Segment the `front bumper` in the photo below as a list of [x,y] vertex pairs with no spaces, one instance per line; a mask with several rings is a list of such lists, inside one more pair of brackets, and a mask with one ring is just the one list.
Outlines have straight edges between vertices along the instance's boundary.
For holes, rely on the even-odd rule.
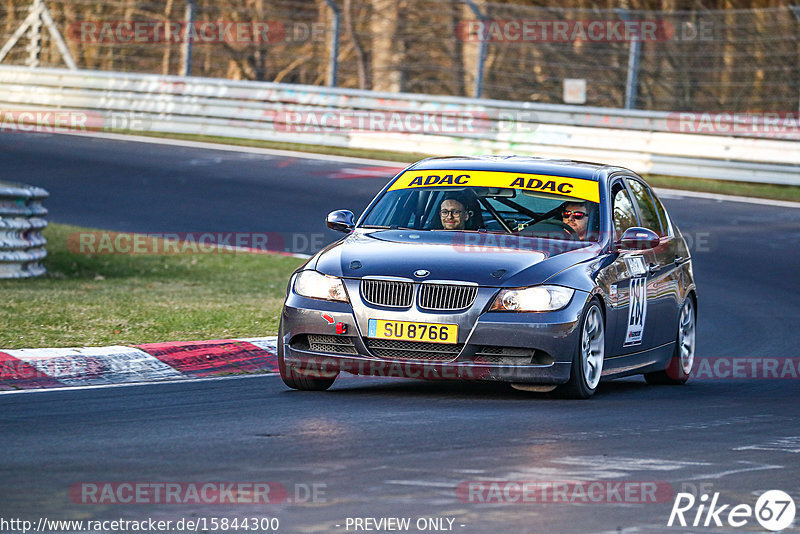
[[[349,303],[323,301],[306,298],[290,292],[282,312],[283,358],[287,367],[325,376],[334,376],[342,371],[361,375],[450,380],[481,380],[548,385],[562,384],[569,380],[572,360],[579,343],[579,322],[589,295],[576,291],[569,306],[556,312],[534,313],[493,312],[422,316],[417,312],[410,314],[399,314],[376,308],[361,311],[358,317]],[[373,341],[365,338],[365,322],[368,317],[459,324],[459,342],[452,357],[431,360],[406,357],[388,356],[372,347]],[[312,347],[306,340],[325,335],[331,342],[347,344],[346,354],[337,346],[337,352]],[[336,325],[345,324],[346,334],[336,335]],[[531,357],[518,357],[527,349]],[[499,356],[511,352],[515,357]]]

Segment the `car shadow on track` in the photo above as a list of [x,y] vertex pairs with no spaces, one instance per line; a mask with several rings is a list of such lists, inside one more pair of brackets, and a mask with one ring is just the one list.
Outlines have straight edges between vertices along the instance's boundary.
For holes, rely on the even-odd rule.
[[[470,399],[490,398],[495,400],[528,401],[533,399],[546,400],[565,400],[554,392],[544,393],[514,390],[508,383],[491,382],[443,381],[404,379],[394,379],[348,376],[339,378],[330,389],[323,394],[341,398],[360,396],[395,395],[399,397],[440,397]],[[641,396],[652,390],[653,386],[648,386],[641,377],[635,377],[602,383],[594,397],[615,397],[621,394]]]

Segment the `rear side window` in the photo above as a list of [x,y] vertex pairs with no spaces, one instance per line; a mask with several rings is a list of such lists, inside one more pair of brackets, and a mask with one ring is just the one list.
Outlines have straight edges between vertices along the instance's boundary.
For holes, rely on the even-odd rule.
[[641,219],[641,226],[649,229],[661,236],[665,235],[660,220],[655,204],[648,188],[642,183],[637,180],[628,179],[628,183],[634,196],[634,198],[638,206]]
[[670,235],[670,225],[669,220],[664,207],[660,200],[653,194],[651,189],[651,194],[658,214],[662,229],[663,234],[659,234],[663,237],[664,236]]

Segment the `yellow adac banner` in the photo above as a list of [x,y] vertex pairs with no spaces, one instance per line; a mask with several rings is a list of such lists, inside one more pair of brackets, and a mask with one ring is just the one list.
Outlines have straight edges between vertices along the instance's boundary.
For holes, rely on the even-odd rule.
[[599,185],[597,181],[548,175],[493,171],[443,170],[436,170],[408,170],[396,180],[389,190],[395,190],[431,187],[468,187],[513,188],[517,189],[562,195],[599,203]]

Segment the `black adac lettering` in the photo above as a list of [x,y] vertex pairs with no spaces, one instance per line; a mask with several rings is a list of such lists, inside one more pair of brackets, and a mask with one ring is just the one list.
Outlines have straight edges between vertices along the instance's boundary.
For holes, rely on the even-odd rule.
[[416,186],[422,186],[423,184],[422,180],[423,176],[417,176],[409,183],[409,187]]
[[544,184],[541,188],[543,190],[549,190],[555,192],[556,188],[555,182],[551,180]]
[[452,185],[454,179],[453,175],[445,175],[438,184],[439,185],[443,185],[448,184]]
[[519,187],[523,188],[525,187],[525,183],[523,178],[521,177],[517,177],[510,185],[510,187]]
[[470,177],[470,175],[459,175],[454,180],[456,184],[463,185],[467,184]]
[[442,178],[436,175],[430,175],[428,176],[427,176],[424,182],[425,185],[434,185],[438,184],[441,179]]
[[568,194],[572,192],[573,188],[572,184],[566,183],[560,183],[558,187],[558,191],[565,194]]
[[528,182],[527,187],[529,189],[540,189],[542,186],[543,182],[540,180],[535,178],[531,178]]

